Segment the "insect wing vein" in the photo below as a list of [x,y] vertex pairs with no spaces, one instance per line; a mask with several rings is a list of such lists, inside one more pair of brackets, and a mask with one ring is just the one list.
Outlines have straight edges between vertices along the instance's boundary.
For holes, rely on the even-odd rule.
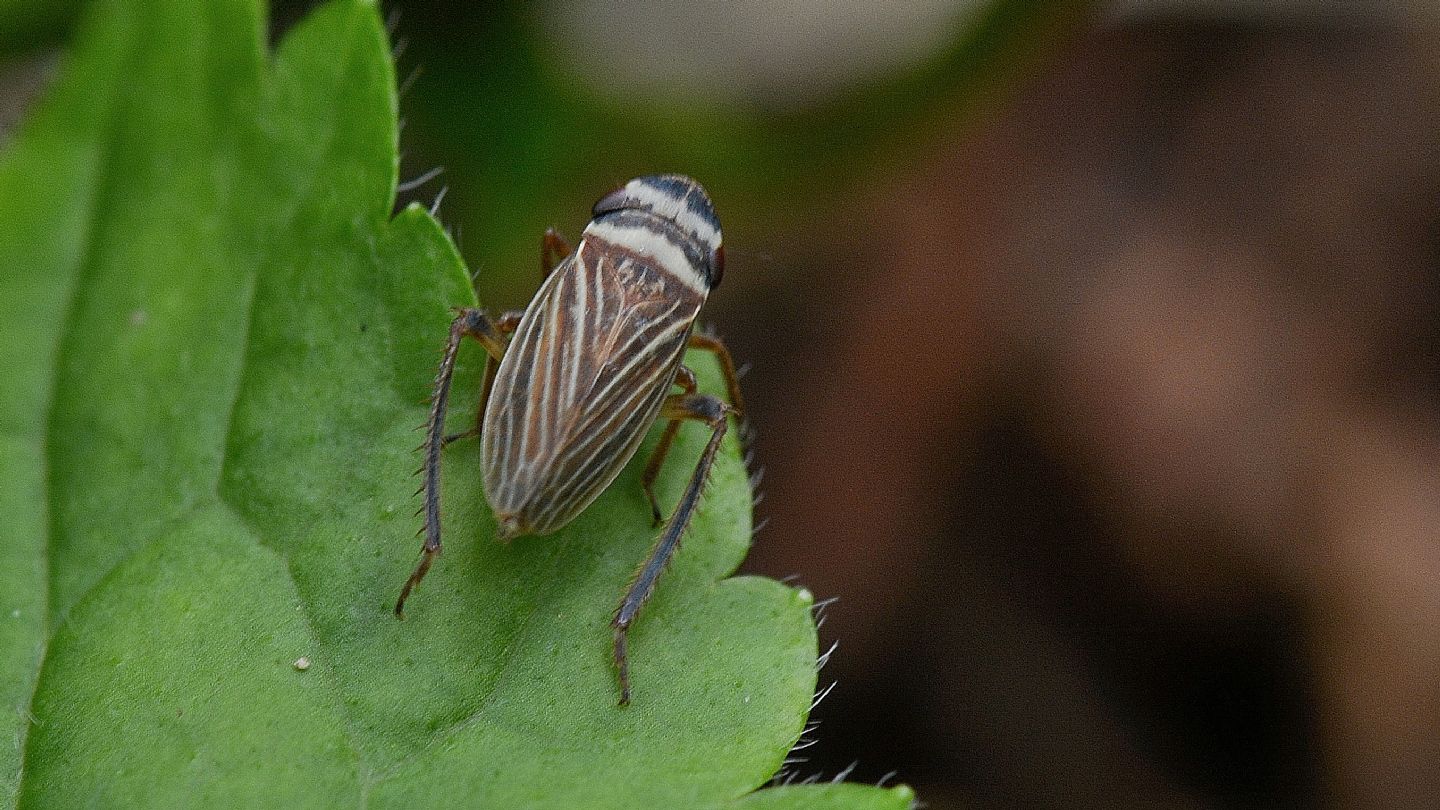
[[485,481],[496,511],[524,515],[528,530],[542,533],[569,520],[606,487],[634,452],[660,406],[677,369],[696,313],[704,299],[680,283],[669,282],[663,270],[637,257],[582,241],[578,250],[558,266],[534,298],[497,375],[484,431],[496,448],[485,452]]

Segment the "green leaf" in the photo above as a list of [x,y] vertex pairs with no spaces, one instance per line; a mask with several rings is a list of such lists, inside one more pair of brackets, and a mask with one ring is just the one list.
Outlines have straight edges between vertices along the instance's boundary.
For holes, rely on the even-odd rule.
[[[722,455],[694,529],[632,635],[635,704],[618,708],[607,622],[626,581],[655,538],[633,468],[564,532],[499,545],[479,490],[474,442],[445,452],[446,554],[398,623],[389,608],[417,553],[412,447],[452,307],[472,301],[464,268],[439,225],[417,207],[390,217],[396,176],[396,101],[387,41],[373,5],[355,0],[325,5],[268,54],[257,0],[109,0],[90,9],[58,84],[0,159],[0,353],[8,382],[0,404],[0,694],[9,706],[0,754],[0,805],[67,808],[85,806],[907,807],[909,790],[822,785],[760,791],[802,731],[815,683],[816,638],[808,594],[759,577],[726,578],[746,552],[751,526],[747,477],[733,440]],[[675,499],[706,437],[687,426],[660,485],[662,499]],[[457,384],[457,411],[474,410],[480,354],[467,347]],[[704,389],[720,390],[714,364],[694,356]]]

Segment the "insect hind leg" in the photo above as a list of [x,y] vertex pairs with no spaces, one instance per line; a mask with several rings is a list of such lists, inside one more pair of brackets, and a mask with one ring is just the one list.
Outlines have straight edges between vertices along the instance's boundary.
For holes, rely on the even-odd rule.
[[673,420],[693,420],[705,422],[712,430],[711,436],[670,520],[646,560],[638,570],[619,606],[612,622],[614,634],[614,659],[621,689],[620,706],[628,705],[631,697],[628,661],[628,630],[644,604],[652,594],[659,578],[673,556],[692,520],[706,481],[728,427],[728,417],[736,412],[734,408],[714,397],[706,395],[682,394],[668,397],[661,412],[663,417]]
[[[668,422],[660,439],[652,453],[641,476],[641,486],[652,509],[652,525],[658,527],[662,521],[662,514],[654,490],[654,484],[672,445],[682,420],[678,418],[672,418]],[[687,395],[694,394],[698,388],[693,371],[682,365],[678,370],[674,384],[680,386]]]
[[421,531],[425,537],[421,552],[421,559],[403,587],[394,609],[396,616],[403,619],[403,607],[413,589],[425,576],[441,548],[439,497],[439,452],[444,443],[444,422],[457,354],[461,342],[467,336],[475,339],[483,345],[491,359],[497,360],[504,354],[505,342],[502,332],[488,315],[478,308],[459,309],[451,325],[445,349],[436,378],[424,445],[424,462],[421,468],[425,521]]

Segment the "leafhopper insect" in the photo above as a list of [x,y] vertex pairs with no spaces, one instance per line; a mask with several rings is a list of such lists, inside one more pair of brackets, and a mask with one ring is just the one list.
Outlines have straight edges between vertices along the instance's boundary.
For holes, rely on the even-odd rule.
[[[496,518],[500,539],[553,533],[570,522],[614,481],[658,418],[668,421],[641,478],[656,526],[663,522],[653,486],[683,420],[703,422],[711,436],[668,522],[623,597],[611,624],[622,706],[631,700],[626,634],[689,527],[731,416],[743,416],[743,404],[732,359],[720,339],[693,332],[699,310],[722,279],[724,256],[720,225],[705,189],[687,176],[662,175],[637,178],[597,201],[579,244],[573,249],[551,229],[542,240],[542,285],[525,310],[492,318],[478,308],[461,309],[452,323],[436,381],[423,451],[424,539],[420,560],[394,605],[397,616],[441,549],[439,460],[442,446],[460,437],[480,436],[484,493]],[[443,430],[457,350],[466,336],[479,341],[489,356],[481,408],[475,429],[447,437]],[[687,348],[710,350],[720,361],[730,402],[697,392],[695,376],[682,362]]]

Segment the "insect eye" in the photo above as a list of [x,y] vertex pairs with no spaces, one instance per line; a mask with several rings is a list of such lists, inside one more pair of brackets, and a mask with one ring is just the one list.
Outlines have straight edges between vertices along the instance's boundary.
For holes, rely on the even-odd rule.
[[709,283],[710,289],[714,289],[719,286],[723,277],[724,263],[724,251],[723,244],[715,249],[712,255],[710,263],[711,269]]
[[621,186],[604,196],[596,202],[592,210],[592,217],[597,217],[603,214],[624,208],[629,200],[625,186]]

